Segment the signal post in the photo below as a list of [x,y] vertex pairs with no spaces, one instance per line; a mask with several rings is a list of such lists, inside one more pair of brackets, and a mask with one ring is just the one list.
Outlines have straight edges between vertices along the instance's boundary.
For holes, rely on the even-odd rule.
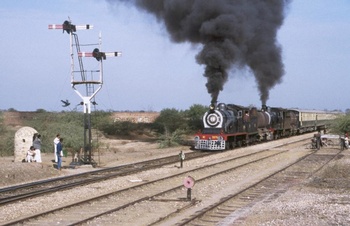
[[[91,105],[97,105],[94,99],[97,93],[101,90],[103,83],[103,61],[108,57],[114,57],[121,56],[120,52],[100,52],[101,44],[101,32],[99,36],[99,43],[95,44],[81,45],[77,34],[76,33],[77,30],[88,30],[93,29],[93,25],[85,24],[87,25],[75,25],[66,20],[63,24],[50,24],[47,29],[57,29],[67,33],[70,38],[70,47],[71,69],[70,71],[71,75],[71,85],[73,89],[82,100],[81,105],[83,105],[84,119],[84,151],[83,156],[79,156],[80,163],[96,165],[92,157],[92,144],[91,121]],[[92,70],[88,71],[84,69],[83,57],[93,57],[99,62],[99,70]],[[81,46],[90,46],[92,45],[98,45],[98,48],[94,48],[94,50],[90,52],[85,52],[81,51]],[[88,79],[87,72],[88,72],[92,75]],[[77,61],[78,69],[75,69],[76,65]]]

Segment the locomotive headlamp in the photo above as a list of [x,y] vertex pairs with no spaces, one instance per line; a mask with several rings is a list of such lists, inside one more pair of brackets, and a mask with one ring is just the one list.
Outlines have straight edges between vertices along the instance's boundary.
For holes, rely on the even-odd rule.
[[215,109],[215,105],[213,104],[212,103],[209,107],[210,112],[211,111],[214,111]]

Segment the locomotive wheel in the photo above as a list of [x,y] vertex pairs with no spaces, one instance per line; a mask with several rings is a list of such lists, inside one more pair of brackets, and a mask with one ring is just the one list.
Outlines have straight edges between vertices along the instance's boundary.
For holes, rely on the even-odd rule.
[[233,142],[226,141],[225,144],[225,149],[227,150],[231,150],[235,147],[233,147]]

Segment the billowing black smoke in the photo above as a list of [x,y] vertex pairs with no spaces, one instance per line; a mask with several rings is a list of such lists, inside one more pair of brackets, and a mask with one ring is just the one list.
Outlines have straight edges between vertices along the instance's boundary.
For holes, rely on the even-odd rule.
[[197,63],[206,65],[204,76],[207,77],[207,88],[212,97],[212,103],[216,102],[219,94],[228,78],[228,71],[233,67],[243,67],[248,66],[253,72],[257,82],[261,100],[264,105],[269,97],[269,90],[279,83],[284,73],[284,69],[281,57],[281,48],[278,46],[276,38],[277,31],[283,22],[284,16],[284,9],[290,0],[106,0],[110,2],[120,2],[131,3],[144,10],[155,15],[158,20],[164,24],[171,37],[172,41],[177,42],[190,42],[194,44],[202,44],[203,48],[196,56]]

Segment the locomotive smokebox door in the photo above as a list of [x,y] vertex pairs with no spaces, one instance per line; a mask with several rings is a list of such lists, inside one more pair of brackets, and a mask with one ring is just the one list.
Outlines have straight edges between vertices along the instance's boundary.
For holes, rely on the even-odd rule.
[[191,192],[193,185],[194,187],[195,182],[194,178],[190,176],[189,176],[185,178],[184,181],[184,185],[187,189],[187,200],[190,201],[191,199]]

